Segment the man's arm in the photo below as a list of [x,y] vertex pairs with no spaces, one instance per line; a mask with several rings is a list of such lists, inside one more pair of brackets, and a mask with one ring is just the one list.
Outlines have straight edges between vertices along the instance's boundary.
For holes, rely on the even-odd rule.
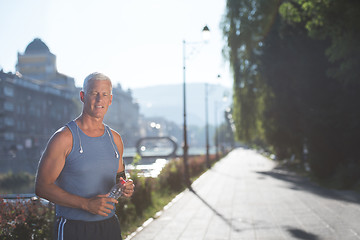
[[46,199],[52,202],[63,206],[82,209],[97,215],[107,216],[113,206],[107,202],[118,202],[114,199],[106,198],[106,195],[101,195],[88,199],[69,193],[56,185],[55,182],[62,170],[65,164],[65,160],[72,148],[72,136],[70,130],[66,126],[59,130],[51,137],[45,150],[41,157],[36,178],[35,188],[35,192],[38,196]]
[[[118,149],[120,158],[119,159],[119,164],[117,172],[117,177],[116,181],[118,182],[120,177],[122,177],[125,181],[125,169],[123,161],[123,155],[124,149],[123,142],[120,135],[116,131],[112,130],[113,138],[114,136],[114,141]],[[124,196],[129,197],[131,197],[134,191],[134,185],[132,180],[130,179],[126,181],[125,186],[124,192]]]

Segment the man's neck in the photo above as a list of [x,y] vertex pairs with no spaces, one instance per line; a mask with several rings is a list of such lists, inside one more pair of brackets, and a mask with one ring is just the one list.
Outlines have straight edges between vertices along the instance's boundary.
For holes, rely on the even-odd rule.
[[99,118],[95,118],[90,116],[86,114],[82,114],[76,119],[75,120],[80,129],[85,133],[90,136],[99,136],[103,134],[104,132],[104,128],[103,119]]

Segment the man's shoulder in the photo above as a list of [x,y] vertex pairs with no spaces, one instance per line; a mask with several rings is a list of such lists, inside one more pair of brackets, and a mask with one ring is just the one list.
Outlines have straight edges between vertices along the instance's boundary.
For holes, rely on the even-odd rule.
[[114,140],[116,143],[121,143],[122,145],[122,139],[120,134],[115,130],[108,126],[113,136]]
[[70,130],[67,126],[64,126],[59,129],[53,134],[52,138],[58,139],[63,141],[67,141],[68,140],[72,141],[72,134]]
[[115,130],[105,123],[103,121],[103,123],[105,127],[106,128],[110,130],[112,134],[117,136],[120,137],[120,134]]
[[63,126],[54,133],[49,140],[47,148],[53,149],[60,149],[66,151],[64,152],[68,152],[71,151],[72,147],[72,142],[73,140],[71,131],[65,126]]
[[114,134],[120,136],[120,134],[115,130],[109,127],[109,128],[114,136]]

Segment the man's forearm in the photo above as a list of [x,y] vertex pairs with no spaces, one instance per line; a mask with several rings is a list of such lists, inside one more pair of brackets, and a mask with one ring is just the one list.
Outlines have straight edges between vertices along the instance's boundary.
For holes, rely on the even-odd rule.
[[36,183],[35,193],[38,196],[56,204],[68,207],[75,208],[79,208],[85,210],[87,210],[87,203],[88,199],[67,192],[55,184]]

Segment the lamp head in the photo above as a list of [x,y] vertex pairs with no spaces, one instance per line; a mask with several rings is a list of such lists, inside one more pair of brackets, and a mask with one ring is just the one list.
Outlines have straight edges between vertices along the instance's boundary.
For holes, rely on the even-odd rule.
[[205,25],[202,31],[203,36],[203,40],[206,41],[208,41],[210,38],[210,31],[207,25]]

